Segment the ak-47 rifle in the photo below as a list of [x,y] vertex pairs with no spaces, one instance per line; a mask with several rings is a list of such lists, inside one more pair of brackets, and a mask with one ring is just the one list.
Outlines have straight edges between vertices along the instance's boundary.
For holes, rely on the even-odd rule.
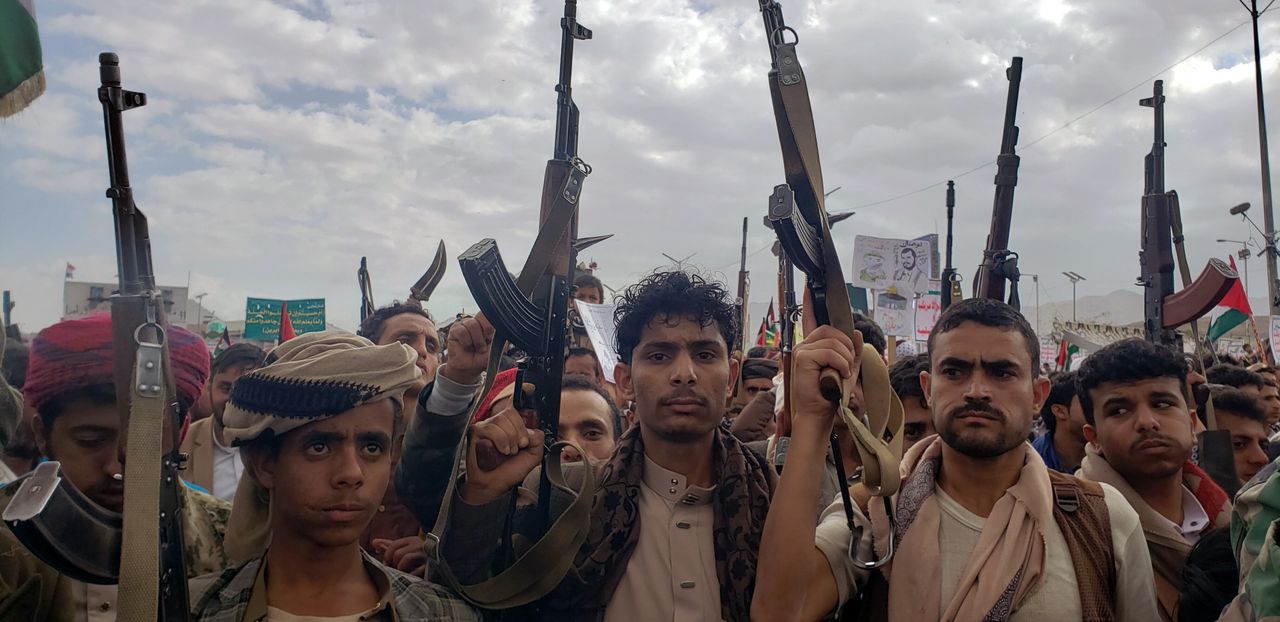
[[370,274],[367,267],[367,257],[361,257],[360,264],[357,274],[359,288],[361,293],[360,321],[362,326],[367,318],[373,315],[376,309],[373,297],[371,286]]
[[[576,22],[577,0],[565,0],[562,34],[554,154],[545,167],[539,232],[519,277],[513,280],[492,239],[485,239],[469,248],[459,258],[462,274],[478,306],[496,330],[485,385],[491,384],[504,343],[511,343],[528,355],[518,366],[514,407],[520,411],[533,411],[545,437],[538,506],[542,527],[540,540],[501,574],[475,586],[460,586],[445,564],[441,564],[442,576],[469,601],[488,609],[508,609],[532,603],[553,589],[568,570],[589,529],[589,513],[595,486],[595,474],[589,471],[576,491],[565,484],[560,469],[560,451],[565,445],[558,437],[561,384],[569,329],[568,314],[576,252],[605,237],[577,240],[577,214],[582,184],[592,169],[578,157],[578,109],[572,98],[571,83],[574,41],[590,39],[593,33]],[[575,499],[552,524],[550,515],[551,485],[576,494]],[[484,454],[479,446],[476,451],[480,469],[493,464]],[[445,521],[439,519],[430,537],[439,540]],[[441,517],[447,517],[451,489],[441,510]]]
[[961,277],[954,267],[952,258],[953,250],[953,229],[955,198],[954,181],[949,180],[947,184],[946,197],[946,212],[947,222],[946,245],[945,265],[942,275],[941,307],[944,310],[954,303],[964,299],[960,283]]
[[983,259],[974,284],[976,297],[1004,300],[1006,279],[1010,284],[1008,303],[1016,309],[1021,308],[1017,285],[1020,274],[1017,264],[1018,254],[1008,249],[1014,196],[1020,159],[1016,152],[1019,129],[1015,124],[1023,61],[1022,57],[1014,57],[1010,66],[1006,71],[1009,86],[1002,135],[1001,150],[997,160],[996,186],[992,220]]
[[[771,56],[770,87],[787,183],[775,187],[770,199],[769,215],[784,254],[806,274],[815,318],[819,325],[831,325],[850,335],[855,331],[851,306],[824,203],[825,196],[812,111],[806,80],[796,53],[798,34],[784,22],[780,4],[773,0],[759,0]],[[864,484],[873,495],[882,496],[888,516],[894,515],[889,498],[898,488],[902,438],[902,405],[888,384],[887,368],[876,350],[864,345],[861,371],[866,413],[853,413],[848,406],[849,391],[856,379],[842,380],[834,370],[826,370],[821,379],[822,394],[837,404],[862,459]],[[833,432],[831,446],[839,479],[847,482],[839,440]],[[860,532],[853,519],[853,505],[846,487],[840,486],[849,530],[856,534]],[[892,557],[892,543],[885,557],[875,561],[853,560],[865,568],[878,568]]]
[[[749,273],[746,268],[748,223],[748,218],[744,217],[742,227],[742,239],[740,255],[740,269],[738,273],[737,294],[737,300],[739,320],[739,329],[735,346],[731,349],[738,350],[741,354],[745,362],[746,351],[750,348],[749,339],[749,330],[747,323],[749,317],[748,302],[750,282]],[[733,399],[737,399],[742,387],[742,372],[740,371],[734,383],[733,394]]]
[[[85,582],[119,585],[119,618],[130,620],[156,619],[165,622],[187,619],[189,607],[181,523],[182,501],[178,473],[185,459],[178,451],[180,410],[173,387],[163,302],[155,282],[147,220],[135,204],[129,180],[121,113],[147,104],[145,94],[122,89],[117,54],[105,52],[99,56],[101,84],[97,94],[103,106],[110,178],[107,196],[112,199],[120,291],[111,300],[115,383],[118,407],[128,428],[127,453],[129,457],[123,517],[98,507],[58,475],[58,462],[44,463],[23,482],[3,518],[27,548],[58,571]],[[164,418],[172,420],[170,450],[164,453]]]
[[[1218,304],[1238,280],[1238,275],[1224,262],[1213,257],[1194,283],[1190,277],[1190,268],[1186,258],[1179,201],[1176,191],[1165,191],[1164,159],[1165,139],[1163,81],[1155,81],[1152,97],[1140,100],[1140,105],[1154,109],[1154,139],[1151,151],[1144,159],[1144,195],[1142,199],[1142,244],[1140,253],[1141,275],[1139,282],[1144,288],[1144,333],[1147,341],[1184,353],[1183,342],[1176,328],[1188,324],[1199,353],[1203,347],[1196,322]],[[1239,488],[1229,431],[1218,429],[1211,401],[1206,401],[1206,430],[1199,438],[1201,464],[1213,479],[1231,495]],[[1184,287],[1181,291],[1174,291],[1175,248]],[[1192,391],[1187,390],[1188,404],[1195,404]]]
[[738,275],[738,286],[737,291],[740,316],[740,333],[739,345],[744,354],[749,348],[749,333],[746,322],[749,316],[748,305],[750,282],[750,276],[746,268],[747,248],[748,218],[744,217],[742,228],[742,239],[740,255],[740,269]]

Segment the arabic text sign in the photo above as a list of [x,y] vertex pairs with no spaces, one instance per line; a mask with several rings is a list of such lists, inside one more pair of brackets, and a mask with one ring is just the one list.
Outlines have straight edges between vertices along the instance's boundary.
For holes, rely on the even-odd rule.
[[[246,305],[246,316],[244,332],[244,339],[262,341],[276,341],[279,337],[282,309],[284,301],[272,299],[248,298]],[[325,299],[287,300],[291,324],[297,334],[321,331],[326,328]]]

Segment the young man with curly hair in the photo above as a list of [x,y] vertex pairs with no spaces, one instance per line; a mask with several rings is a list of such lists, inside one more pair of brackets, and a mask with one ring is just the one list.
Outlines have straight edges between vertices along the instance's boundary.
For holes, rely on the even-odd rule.
[[[759,545],[776,477],[771,466],[720,426],[740,363],[729,354],[738,323],[732,297],[721,284],[679,271],[655,273],[626,291],[617,302],[618,384],[634,398],[637,425],[623,435],[609,461],[596,473],[600,479],[590,517],[592,528],[566,577],[540,604],[544,618],[562,620],[748,620]],[[492,568],[512,495],[541,462],[544,433],[528,428],[518,413],[508,409],[474,426],[466,475],[453,503],[450,527],[444,538],[444,557],[465,583],[486,578]],[[490,442],[500,455],[496,464],[482,470],[477,461],[475,446]],[[517,510],[513,530],[528,533],[530,510]],[[526,489],[521,497],[537,495]]]
[[1191,549],[1203,533],[1215,527],[1224,527],[1230,523],[1231,504],[1225,492],[1189,459],[1195,440],[1192,424],[1195,415],[1185,396],[1187,365],[1181,356],[1170,349],[1132,338],[1111,344],[1089,356],[1078,371],[1077,391],[1087,424],[1083,428],[1088,443],[1079,476],[1110,485],[1119,490],[1137,513],[1150,551],[1161,618],[1176,620],[1183,566]]

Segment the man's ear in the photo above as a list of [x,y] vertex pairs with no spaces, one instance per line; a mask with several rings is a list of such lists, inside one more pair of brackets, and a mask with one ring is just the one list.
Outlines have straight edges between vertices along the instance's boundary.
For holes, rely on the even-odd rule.
[[931,375],[929,371],[921,371],[919,375],[919,380],[920,386],[924,394],[924,397],[927,403],[930,397]]
[[732,398],[735,386],[738,383],[733,380],[740,378],[742,362],[738,355],[730,355],[729,360],[730,375],[729,376],[730,381],[725,388],[725,393],[726,403]]
[[1035,411],[1040,411],[1043,405],[1047,400],[1052,388],[1052,382],[1045,376],[1041,375],[1037,375],[1033,381],[1033,385],[1035,398]]
[[1100,455],[1102,453],[1101,446],[1096,428],[1093,424],[1086,423],[1083,427],[1084,436],[1087,443],[1094,445]]
[[243,448],[242,452],[247,459],[247,465],[249,472],[245,475],[253,477],[260,485],[269,490],[274,489],[277,452],[270,447],[263,443],[256,443],[248,447]]
[[614,370],[614,376],[616,384],[622,391],[625,398],[634,400],[634,395],[630,365],[622,362],[618,362]]
[[1050,405],[1050,410],[1053,415],[1058,421],[1063,422],[1068,420],[1070,416],[1070,409],[1069,405],[1058,404]]
[[48,434],[50,430],[46,430],[43,419],[38,415],[31,418],[30,423],[33,433],[34,440],[41,455],[50,458]]

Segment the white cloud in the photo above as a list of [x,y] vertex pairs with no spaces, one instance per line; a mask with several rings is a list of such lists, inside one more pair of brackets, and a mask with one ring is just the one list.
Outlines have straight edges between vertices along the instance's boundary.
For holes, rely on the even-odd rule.
[[[358,296],[354,275],[360,255],[368,255],[379,302],[403,296],[444,238],[453,257],[482,237],[495,237],[514,270],[535,236],[542,168],[552,149],[560,4],[552,0],[437,2],[341,0],[182,2],[135,0],[111,4],[77,0],[67,12],[42,14],[51,89],[30,111],[0,126],[0,149],[12,150],[12,178],[57,209],[31,216],[44,231],[67,213],[101,213],[106,201],[85,206],[83,196],[99,195],[105,179],[95,59],[80,57],[83,48],[119,50],[127,88],[148,92],[148,107],[126,114],[134,186],[153,223],[157,265],[163,273],[192,277],[222,317],[240,317],[244,296],[327,297],[331,321],[354,328]],[[942,0],[920,3],[784,0],[785,15],[800,32],[800,54],[810,82],[828,187],[843,186],[829,206],[839,212],[936,183],[995,159],[1005,96],[1004,66],[1015,53],[1026,56],[1019,120],[1024,146],[1237,25],[1246,13],[1193,0],[993,2]],[[739,219],[750,216],[752,252],[768,245],[770,234],[759,225],[767,194],[783,176],[767,86],[768,54],[756,3],[676,0],[583,0],[578,17],[596,36],[576,45],[574,93],[582,111],[581,154],[595,169],[584,192],[581,234],[617,234],[588,252],[615,288],[666,262],[663,252],[730,273],[736,270]],[[1045,300],[1070,296],[1069,286],[1050,276],[1068,268],[1089,276],[1080,294],[1131,287],[1136,261],[1142,158],[1151,145],[1150,112],[1135,105],[1147,85],[1024,151],[1011,243],[1022,255],[1024,272],[1039,272]],[[1248,234],[1224,209],[1246,199],[1260,207],[1251,63],[1219,68],[1213,60],[1230,54],[1252,58],[1247,26],[1168,74],[1169,185],[1182,193],[1193,261],[1228,251],[1211,240]],[[847,254],[855,234],[913,236],[944,227],[941,186],[894,202],[864,208],[837,231]],[[36,327],[56,320],[60,287],[37,284],[49,267],[80,251],[51,241],[0,253],[0,260],[31,269],[16,285],[22,322]],[[990,216],[992,168],[959,178],[956,259],[967,275],[978,261]],[[438,315],[473,307],[454,264],[432,306]],[[767,251],[752,256],[758,297],[767,291],[772,258]],[[1275,79],[1280,51],[1264,60],[1268,80]],[[1276,40],[1280,27],[1264,20],[1262,41]],[[1250,273],[1256,292],[1265,286],[1259,264]],[[111,244],[106,227],[95,250]]]

